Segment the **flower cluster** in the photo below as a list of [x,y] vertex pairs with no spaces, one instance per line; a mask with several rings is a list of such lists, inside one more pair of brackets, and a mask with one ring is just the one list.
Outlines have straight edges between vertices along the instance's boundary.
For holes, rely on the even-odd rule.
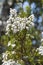
[[6,51],[5,53],[2,53],[2,58],[3,58],[2,62],[6,61],[8,58],[8,54],[10,54]]
[[3,60],[2,61],[3,63],[8,60],[10,56],[16,54],[16,52],[14,51],[7,51],[3,53],[2,54],[2,58]]
[[22,18],[19,16],[17,16],[17,11],[14,9],[10,9],[10,15],[8,21],[7,19],[7,24],[6,29],[7,33],[5,34],[8,34],[11,29],[13,32],[13,33],[17,33],[17,32],[22,30],[25,29],[29,30],[29,26],[30,27],[34,26],[34,22],[33,24],[34,19],[34,15],[33,14],[27,18],[26,17]]
[[[8,56],[11,55],[9,51],[4,52],[6,53],[2,53],[2,59],[3,57],[2,63],[3,61],[2,65],[20,65],[22,64],[18,64],[20,63],[16,61],[16,62],[12,59],[8,59]],[[16,51],[11,51],[12,54],[16,53],[14,52]]]
[[12,59],[8,59],[10,60],[4,62],[2,65],[22,65],[16,62]]
[[43,46],[41,46],[38,48],[37,49],[39,52],[39,54],[43,55]]
[[15,44],[11,44],[11,41],[8,42],[8,47],[11,46],[14,48],[16,45]]

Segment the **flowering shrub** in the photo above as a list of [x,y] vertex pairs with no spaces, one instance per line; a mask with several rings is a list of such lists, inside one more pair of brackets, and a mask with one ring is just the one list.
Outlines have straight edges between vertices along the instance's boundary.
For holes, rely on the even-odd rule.
[[[17,15],[17,11],[15,9],[10,9],[10,16],[9,16],[9,19],[7,20],[6,30],[5,31],[7,32],[5,34],[3,43],[6,44],[6,51],[4,53],[2,53],[2,58],[4,59],[2,60],[3,64],[2,65],[37,65],[37,64],[41,64],[43,61],[40,60],[41,59],[41,56],[40,56],[41,53],[43,55],[43,53],[42,53],[43,51],[42,51],[43,47],[42,46],[40,51],[40,46],[36,52],[36,48],[33,48],[33,46],[32,46],[32,40],[30,40],[35,38],[34,32],[36,35],[37,36],[37,32],[39,36],[39,33],[37,31],[36,32],[34,26],[36,25],[34,24],[34,15],[32,14],[32,15],[26,18],[26,17],[22,18],[19,15]],[[40,60],[40,63],[39,63],[39,60]],[[38,51],[40,52],[38,53]],[[35,63],[35,62],[37,62]],[[37,38],[37,37],[36,37]]]

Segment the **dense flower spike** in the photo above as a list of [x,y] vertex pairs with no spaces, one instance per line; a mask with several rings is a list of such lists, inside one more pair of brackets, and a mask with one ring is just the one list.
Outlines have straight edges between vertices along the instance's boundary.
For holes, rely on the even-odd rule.
[[26,18],[25,17],[23,18],[17,16],[17,11],[14,9],[10,9],[10,15],[8,21],[7,19],[7,24],[6,29],[7,33],[5,34],[8,34],[10,30],[14,31],[12,32],[15,33],[22,30],[26,28],[28,31],[29,29],[29,27],[34,26],[34,22],[33,24],[34,19],[34,15],[32,14],[30,17]]

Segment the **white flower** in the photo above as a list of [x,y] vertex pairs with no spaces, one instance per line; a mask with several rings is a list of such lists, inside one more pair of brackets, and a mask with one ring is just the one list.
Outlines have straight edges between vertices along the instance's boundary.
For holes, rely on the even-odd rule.
[[12,47],[14,48],[16,45],[15,44],[11,44]]
[[16,17],[16,21],[21,21],[21,17]]
[[13,21],[11,22],[14,22],[14,18],[10,19]]
[[31,21],[34,21],[34,14],[32,14],[32,15],[27,18]]
[[11,21],[9,20],[7,20],[7,24],[11,24]]
[[11,41],[9,41],[8,44],[9,47],[11,45]]
[[43,46],[41,46],[38,48],[37,49],[39,52],[39,54],[43,55]]
[[12,59],[8,59],[10,60],[4,62],[2,65],[22,65],[16,62]]
[[14,15],[16,17],[17,16],[17,12],[16,9],[11,9],[10,7],[10,15]]
[[10,31],[9,26],[10,28],[11,24],[8,24],[6,27],[6,31]]
[[32,22],[31,21],[30,25],[34,26],[34,23]]
[[6,58],[7,60],[7,54],[3,53],[2,58]]
[[11,24],[9,24],[8,23],[7,28],[11,26]]
[[42,33],[43,35],[43,32]]
[[32,22],[29,20],[25,22],[27,23],[25,24],[28,24]]
[[43,42],[43,38],[42,37],[41,42]]
[[6,31],[9,31],[9,28],[7,26]]
[[8,35],[8,32],[6,32],[5,35]]
[[17,33],[19,30],[17,28],[13,28],[13,33]]
[[4,53],[2,53],[2,58],[3,58],[2,62],[6,61],[8,59],[7,56],[8,58],[8,53],[6,52]]
[[26,26],[26,29],[29,30],[29,28],[30,27]]
[[20,28],[21,30],[25,29],[25,25],[26,27],[25,23],[22,23],[20,24]]
[[15,54],[17,52],[13,51],[12,50],[12,54]]

